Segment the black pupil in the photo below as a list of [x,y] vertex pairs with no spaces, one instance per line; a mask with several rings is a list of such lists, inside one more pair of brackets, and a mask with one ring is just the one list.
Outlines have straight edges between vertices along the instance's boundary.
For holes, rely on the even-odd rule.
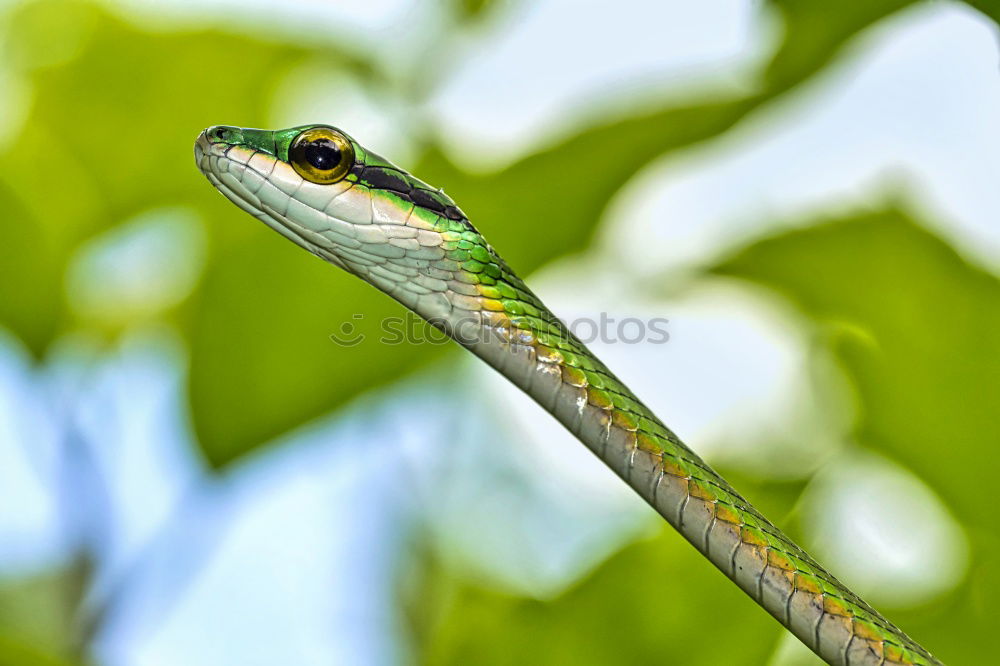
[[342,153],[339,147],[331,139],[319,139],[307,142],[304,147],[304,158],[311,166],[318,170],[323,171],[332,170],[338,166],[342,157]]

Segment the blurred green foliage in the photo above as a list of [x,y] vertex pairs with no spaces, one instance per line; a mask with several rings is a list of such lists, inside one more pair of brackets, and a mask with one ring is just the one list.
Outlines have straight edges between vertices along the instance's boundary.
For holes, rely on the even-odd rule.
[[781,635],[773,620],[729,581],[714,571],[692,547],[679,547],[679,536],[666,530],[655,538],[629,545],[572,588],[551,601],[512,596],[487,585],[469,585],[428,567],[431,577],[415,602],[422,610],[416,621],[423,639],[422,662],[438,666],[476,663],[485,666],[532,663],[551,664],[633,664],[678,663],[709,666],[734,663],[765,664]]
[[1000,3],[996,2],[996,0],[967,0],[968,4],[974,7],[995,21],[1000,21]]
[[79,654],[80,645],[75,644],[76,633],[70,630],[74,622],[73,614],[80,601],[82,579],[79,566],[68,566],[62,570],[9,580],[0,580],[0,666],[53,666],[60,664],[76,663],[76,659],[69,661],[66,657]]
[[[522,596],[498,588],[494,581],[472,579],[441,564],[432,546],[417,550],[419,576],[405,582],[402,597],[422,662],[436,666],[474,663],[488,665],[533,663],[556,664],[620,664],[679,663],[698,665],[767,663],[786,632],[751,600],[710,565],[671,528],[665,525],[657,534],[627,546],[562,593],[547,599]],[[726,475],[768,516],[782,516],[793,506],[805,483],[764,481],[736,473]]]
[[[7,265],[10,279],[0,283],[0,302],[8,304],[4,321],[40,355],[59,333],[84,325],[69,312],[63,287],[65,268],[80,242],[147,209],[181,203],[198,211],[207,224],[211,250],[201,288],[175,317],[190,347],[191,415],[202,451],[213,467],[224,465],[290,429],[431,360],[439,348],[416,350],[407,345],[384,347],[375,355],[366,347],[338,348],[327,337],[359,311],[372,323],[398,312],[396,303],[277,242],[263,229],[248,223],[200,181],[191,161],[192,136],[211,123],[266,127],[268,92],[306,58],[320,58],[329,68],[371,73],[378,65],[333,48],[305,47],[216,32],[143,32],[84,1],[39,0],[16,12],[8,29],[10,58],[35,91],[26,125],[2,157],[10,164],[33,164],[40,154],[60,154],[59,196],[31,196],[46,189],[49,173],[44,169],[13,169],[4,174],[0,193],[26,222],[0,229],[15,261]],[[750,111],[818,69],[854,31],[907,3],[896,0],[826,10],[820,3],[776,2],[789,21],[787,37],[769,65],[761,90],[749,96],[653,111],[594,126],[494,173],[472,174],[458,168],[429,140],[414,170],[430,182],[446,187],[520,271],[527,273],[555,257],[585,248],[608,201],[634,172],[665,152],[720,134]],[[547,223],[534,226],[530,244],[511,219],[510,200]],[[30,268],[40,275],[28,299],[17,277]],[[109,151],[119,157],[121,168],[107,169]],[[593,160],[594,145],[616,147]],[[804,55],[820,43],[823,58]],[[198,103],[178,103],[195,95]]]
[[[899,210],[893,208],[843,219],[808,221],[801,229],[756,242],[712,270],[714,274],[747,280],[773,290],[794,305],[816,327],[816,337],[840,363],[855,393],[857,420],[850,435],[855,442],[890,457],[930,481],[952,511],[961,516],[973,544],[972,573],[960,587],[924,606],[887,610],[909,632],[951,663],[979,663],[983,638],[996,622],[989,599],[1000,589],[1000,540],[989,495],[996,467],[986,464],[996,443],[997,379],[1000,375],[1000,337],[1000,280],[968,263],[924,226]],[[529,654],[543,654],[542,663],[650,663],[657,654],[685,653],[684,663],[763,663],[766,652],[753,654],[764,643],[773,644],[781,630],[771,623],[760,623],[751,601],[729,585],[671,531],[656,540],[636,544],[609,559],[575,588],[549,601],[512,597],[483,584],[453,579],[445,586],[433,578],[429,586],[448,590],[436,605],[437,614],[424,629],[430,664],[467,664],[471,655],[491,655],[492,663],[522,663]],[[781,506],[767,506],[776,489],[743,477],[736,485],[769,515],[781,516]],[[726,640],[718,640],[718,629],[702,595],[725,607]],[[608,620],[628,613],[616,607],[622,594],[644,614],[621,625]],[[664,629],[682,621],[674,615],[686,610],[704,621],[688,623],[682,634]],[[793,504],[801,485],[782,497],[786,508]],[[710,645],[708,654],[691,649],[695,645]],[[799,531],[787,521],[780,521],[793,534]]]
[[[204,274],[190,298],[161,317],[177,328],[188,350],[190,411],[201,454],[219,470],[291,429],[454,350],[438,346],[338,347],[328,339],[358,312],[366,313],[359,332],[378,337],[372,323],[402,311],[388,298],[299,251],[250,220],[210,188],[194,167],[191,147],[198,130],[215,123],[268,127],[269,98],[285,76],[307,61],[351,73],[389,95],[392,78],[366,56],[331,46],[305,46],[216,30],[142,30],[92,3],[71,0],[36,0],[16,9],[5,28],[4,59],[32,92],[24,126],[2,150],[0,249],[0,320],[42,361],[62,335],[81,331],[109,342],[121,332],[120,324],[88,318],[73,309],[66,292],[67,270],[81,244],[151,209],[181,206],[196,212],[208,237]],[[757,283],[782,295],[815,324],[852,383],[858,407],[855,440],[896,460],[930,482],[968,528],[974,556],[969,581],[930,608],[902,609],[892,616],[948,659],[976,663],[976,636],[989,635],[989,599],[1000,590],[1000,546],[986,497],[994,468],[980,463],[992,450],[1000,353],[996,336],[1000,291],[995,278],[966,264],[944,243],[896,208],[849,219],[809,221],[802,230],[756,243],[715,269],[720,274]],[[428,663],[647,663],[672,653],[679,663],[763,663],[782,634],[780,628],[670,531],[617,553],[566,593],[547,601],[518,598],[460,578],[428,559],[410,601],[418,647]],[[784,37],[750,94],[653,108],[602,119],[493,173],[471,173],[450,161],[432,135],[416,135],[423,152],[407,167],[450,193],[521,274],[587,247],[610,200],[632,175],[663,154],[715,137],[829,65],[858,32],[910,4],[904,0],[835,3],[812,0],[774,0],[767,5],[784,19]],[[58,663],[37,645],[68,651],[50,629],[70,633],[69,621],[51,609],[52,591],[26,598],[22,588],[0,588],[0,663]],[[508,2],[455,0],[456,28],[492,19]],[[42,619],[48,633],[19,625],[25,613]],[[782,507],[794,505],[802,485],[781,490]],[[754,501],[774,491],[761,481]],[[972,3],[996,19],[995,7]]]
[[857,413],[852,439],[897,461],[928,481],[964,523],[973,545],[972,576],[946,598],[924,607],[891,614],[912,634],[953,663],[977,663],[982,638],[997,622],[988,599],[1000,589],[1000,557],[996,548],[1000,537],[989,493],[996,474],[995,467],[986,463],[996,446],[997,386],[1000,370],[1000,280],[963,260],[955,251],[906,214],[893,208],[849,218],[818,223],[755,244],[719,267],[717,272],[750,280],[779,292],[826,333],[820,337],[841,365],[854,390]]

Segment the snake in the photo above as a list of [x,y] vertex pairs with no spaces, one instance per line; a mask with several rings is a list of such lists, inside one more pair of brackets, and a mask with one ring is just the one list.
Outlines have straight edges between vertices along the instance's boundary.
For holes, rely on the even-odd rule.
[[195,143],[196,164],[208,181],[235,205],[312,254],[364,280],[436,327],[498,371],[567,428],[728,578],[828,664],[849,666],[938,665],[942,663],[817,563],[674,434],[630,389],[616,377],[521,280],[448,195],[366,148],[334,125],[317,124],[272,131],[219,125],[202,130]]

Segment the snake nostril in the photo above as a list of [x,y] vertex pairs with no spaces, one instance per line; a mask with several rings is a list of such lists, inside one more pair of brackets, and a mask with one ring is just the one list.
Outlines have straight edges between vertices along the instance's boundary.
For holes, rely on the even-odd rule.
[[229,135],[228,128],[225,126],[212,126],[206,130],[206,135],[209,140],[213,142],[227,142]]
[[241,143],[243,139],[241,128],[237,127],[221,125],[208,127],[205,131],[205,136],[210,142],[217,143],[223,143],[234,144]]

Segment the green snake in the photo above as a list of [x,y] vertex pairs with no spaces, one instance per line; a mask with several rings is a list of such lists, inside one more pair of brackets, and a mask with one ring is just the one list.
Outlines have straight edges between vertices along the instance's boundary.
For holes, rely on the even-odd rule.
[[845,666],[942,663],[847,588],[779,530],[660,421],[540,300],[517,276],[448,196],[365,148],[338,129],[324,124],[270,131],[217,125],[202,132],[195,144],[196,163],[211,183],[236,205],[299,246],[375,286],[451,336],[528,394],[589,448],[730,579],[826,662]]

